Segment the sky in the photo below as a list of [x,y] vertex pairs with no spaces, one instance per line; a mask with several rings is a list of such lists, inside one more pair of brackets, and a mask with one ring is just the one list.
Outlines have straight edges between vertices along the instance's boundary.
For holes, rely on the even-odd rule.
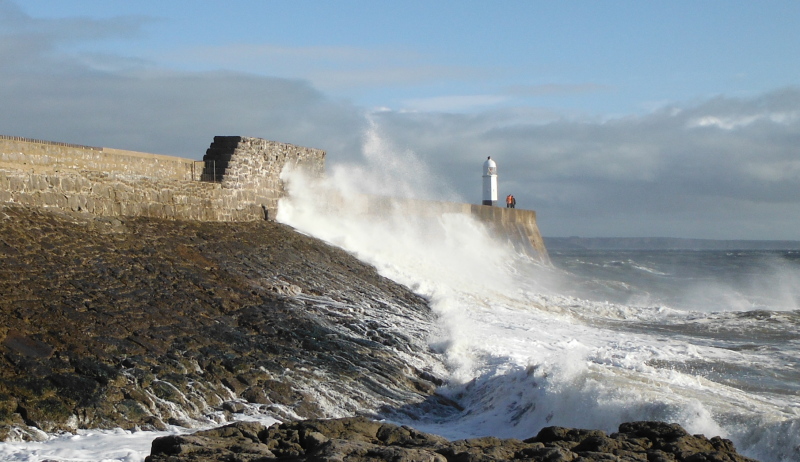
[[397,180],[418,170],[429,182],[412,193],[419,198],[482,202],[482,164],[489,155],[497,162],[500,200],[513,193],[519,208],[535,210],[544,236],[621,237],[673,237],[719,239],[800,239],[800,1],[678,0],[666,2],[618,1],[314,1],[229,0],[225,2],[193,0],[0,0],[0,134],[166,154],[200,160],[216,134],[253,136],[326,150],[328,169],[373,163],[364,146],[378,134],[382,148],[400,167]]

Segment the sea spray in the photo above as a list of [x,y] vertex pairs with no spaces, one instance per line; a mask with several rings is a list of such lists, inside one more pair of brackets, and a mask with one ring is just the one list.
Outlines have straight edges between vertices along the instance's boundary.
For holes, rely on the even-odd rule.
[[[752,342],[764,342],[765,327],[755,318],[720,317],[718,307],[745,311],[755,306],[750,302],[738,304],[742,294],[724,288],[714,292],[708,281],[677,269],[664,269],[638,256],[595,265],[582,274],[542,265],[519,254],[466,215],[451,214],[433,218],[410,215],[387,199],[380,210],[370,210],[364,195],[404,193],[425,197],[425,184],[404,182],[429,175],[407,175],[406,166],[424,167],[411,153],[402,152],[403,162],[385,162],[392,157],[391,147],[372,129],[365,142],[365,166],[336,166],[326,180],[311,182],[297,172],[284,172],[290,195],[281,202],[278,220],[343,248],[375,266],[384,275],[427,297],[439,318],[439,329],[431,334],[431,347],[445,354],[451,379],[439,392],[458,401],[465,410],[449,419],[431,418],[407,423],[452,438],[486,435],[526,438],[548,425],[593,428],[613,432],[622,421],[655,420],[680,423],[691,432],[732,438],[744,453],[769,462],[800,461],[800,443],[796,429],[800,415],[796,392],[761,393],[757,387],[743,385],[766,357],[761,347],[743,351],[716,333],[739,325],[756,330]],[[670,298],[663,287],[683,281],[684,297]],[[716,305],[689,296],[693,287],[700,287],[699,295],[712,295]],[[740,273],[742,287],[768,287]],[[791,309],[797,298],[787,289],[782,309]],[[788,361],[797,361],[797,344],[782,353]],[[792,282],[797,265],[784,272]],[[770,364],[778,374],[784,373],[782,364]],[[637,273],[639,279],[631,281],[621,276]],[[777,328],[779,337],[792,330]],[[694,271],[709,271],[699,263]],[[718,371],[732,371],[729,379]]]
[[[377,133],[373,131],[368,134],[365,144],[368,162],[366,166],[337,166],[329,177],[320,180],[308,178],[299,171],[285,171],[282,176],[288,185],[289,196],[281,200],[277,219],[309,234],[350,251],[356,256],[376,266],[381,273],[411,288],[429,300],[432,308],[442,320],[441,330],[431,333],[431,344],[445,355],[454,380],[472,378],[473,372],[470,336],[475,327],[461,314],[465,304],[473,304],[475,300],[459,300],[451,287],[471,287],[479,293],[502,293],[514,290],[507,272],[509,262],[516,258],[512,247],[496,242],[483,224],[466,214],[449,213],[434,217],[415,216],[404,213],[404,209],[390,199],[378,201],[368,194],[378,182],[388,191],[412,191],[425,195],[420,185],[411,188],[398,178],[426,178],[419,160],[407,158],[405,162],[385,161],[385,153],[372,152],[371,148],[386,148],[386,144],[376,141]],[[415,165],[414,175],[407,175],[407,165]],[[383,205],[380,209],[370,209],[370,202]],[[392,168],[401,168],[400,172],[391,172]]]

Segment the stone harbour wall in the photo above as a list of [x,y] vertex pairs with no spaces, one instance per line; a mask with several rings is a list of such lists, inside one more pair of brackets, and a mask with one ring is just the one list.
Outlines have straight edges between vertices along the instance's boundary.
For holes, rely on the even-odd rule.
[[488,230],[496,235],[505,237],[516,250],[546,263],[551,262],[538,226],[535,211],[530,210],[452,202],[394,198],[365,195],[346,199],[339,197],[323,197],[328,208],[346,208],[359,214],[373,216],[377,219],[397,213],[403,216],[437,217],[447,213],[456,213],[470,215],[487,226]]
[[170,156],[4,136],[0,136],[0,202],[86,213],[104,216],[136,216],[207,221],[254,221],[274,217],[277,211],[277,201],[285,192],[279,175],[286,164],[321,172],[324,168],[324,151],[254,138],[240,137],[216,137],[204,159],[212,162],[193,160]]
[[[201,161],[163,155],[4,136],[0,136],[0,202],[106,216],[137,216],[200,221],[250,221],[273,219],[277,214],[278,200],[287,193],[280,175],[284,168],[303,169],[315,176],[324,175],[325,151],[252,137],[232,136],[216,136]],[[402,213],[432,218],[445,213],[461,213],[471,215],[489,226],[490,230],[506,237],[520,251],[549,261],[534,211],[461,203],[382,198],[365,196],[360,199],[322,198],[334,205],[360,208],[362,212],[377,216],[399,208]]]
[[109,148],[84,146],[15,137],[0,136],[0,169],[20,170],[37,173],[48,173],[84,171],[104,172],[109,174],[192,181],[196,169],[202,169],[202,164],[192,160],[179,157],[145,153]]
[[316,176],[324,175],[325,152],[318,149],[309,148],[257,138],[234,136],[216,136],[203,159],[205,165],[204,178],[221,182],[222,188],[229,191],[241,201],[265,205],[272,217],[277,211],[278,200],[286,194],[285,186],[279,176],[284,168],[303,169]]

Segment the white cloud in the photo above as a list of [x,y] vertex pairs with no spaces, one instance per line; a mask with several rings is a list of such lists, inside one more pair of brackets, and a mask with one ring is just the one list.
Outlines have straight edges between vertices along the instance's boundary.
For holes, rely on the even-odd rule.
[[755,114],[743,115],[723,116],[707,115],[695,118],[687,121],[688,128],[709,127],[714,127],[726,130],[732,130],[750,125],[760,121],[766,121],[774,123],[790,124],[798,120],[798,111],[790,112],[762,113]]
[[507,97],[495,95],[449,95],[424,98],[417,98],[405,100],[402,104],[405,110],[411,111],[430,112],[470,112],[495,106],[507,101]]

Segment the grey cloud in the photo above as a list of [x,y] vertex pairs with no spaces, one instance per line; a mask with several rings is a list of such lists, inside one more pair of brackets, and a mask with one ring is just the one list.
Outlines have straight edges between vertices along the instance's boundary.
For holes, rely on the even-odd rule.
[[24,21],[29,21],[31,18],[24,13],[20,7],[10,0],[0,0],[0,27],[9,27],[10,25],[17,24]]
[[135,34],[145,21],[139,18],[122,18],[103,25],[87,20],[48,20],[46,24],[24,15],[10,3],[0,0],[0,9],[16,18],[0,24],[2,43],[0,49],[0,98],[4,109],[0,114],[0,125],[4,134],[178,155],[193,158],[201,158],[214,135],[235,134],[261,137],[328,149],[344,159],[358,152],[364,121],[361,111],[351,105],[332,101],[304,81],[222,72],[194,73],[157,70],[140,60],[97,53],[90,56],[71,56],[59,50],[64,41],[89,39],[117,34]]
[[193,158],[201,157],[214,135],[235,134],[254,136],[348,152],[358,149],[360,128],[364,120],[355,108],[330,102],[304,82],[221,73],[154,75],[122,75],[97,73],[79,75],[39,76],[17,81],[0,89],[0,98],[14,111],[4,111],[0,116],[0,125],[8,134],[177,155]]
[[45,19],[32,17],[28,15],[14,3],[8,0],[0,0],[0,31],[5,39],[23,39],[14,41],[20,45],[23,41],[54,47],[59,44],[89,40],[95,40],[107,38],[134,37],[142,33],[142,26],[157,19],[144,16],[125,16],[106,18],[99,20],[88,18]]
[[[604,121],[567,120],[527,123],[499,112],[468,116],[382,113],[380,121],[398,142],[410,146],[437,171],[448,171],[455,190],[469,203],[481,200],[480,165],[488,154],[498,161],[501,198],[512,192],[521,206],[538,210],[543,229],[553,235],[668,235],[686,237],[712,237],[731,232],[730,238],[800,238],[795,230],[784,228],[787,221],[800,226],[800,219],[792,217],[800,202],[800,157],[797,150],[800,143],[800,89],[789,88],[748,99],[720,97],[683,107],[669,107],[647,115]],[[759,235],[768,225],[761,211],[774,211],[775,230]],[[723,120],[727,123],[699,126],[697,120]]]

